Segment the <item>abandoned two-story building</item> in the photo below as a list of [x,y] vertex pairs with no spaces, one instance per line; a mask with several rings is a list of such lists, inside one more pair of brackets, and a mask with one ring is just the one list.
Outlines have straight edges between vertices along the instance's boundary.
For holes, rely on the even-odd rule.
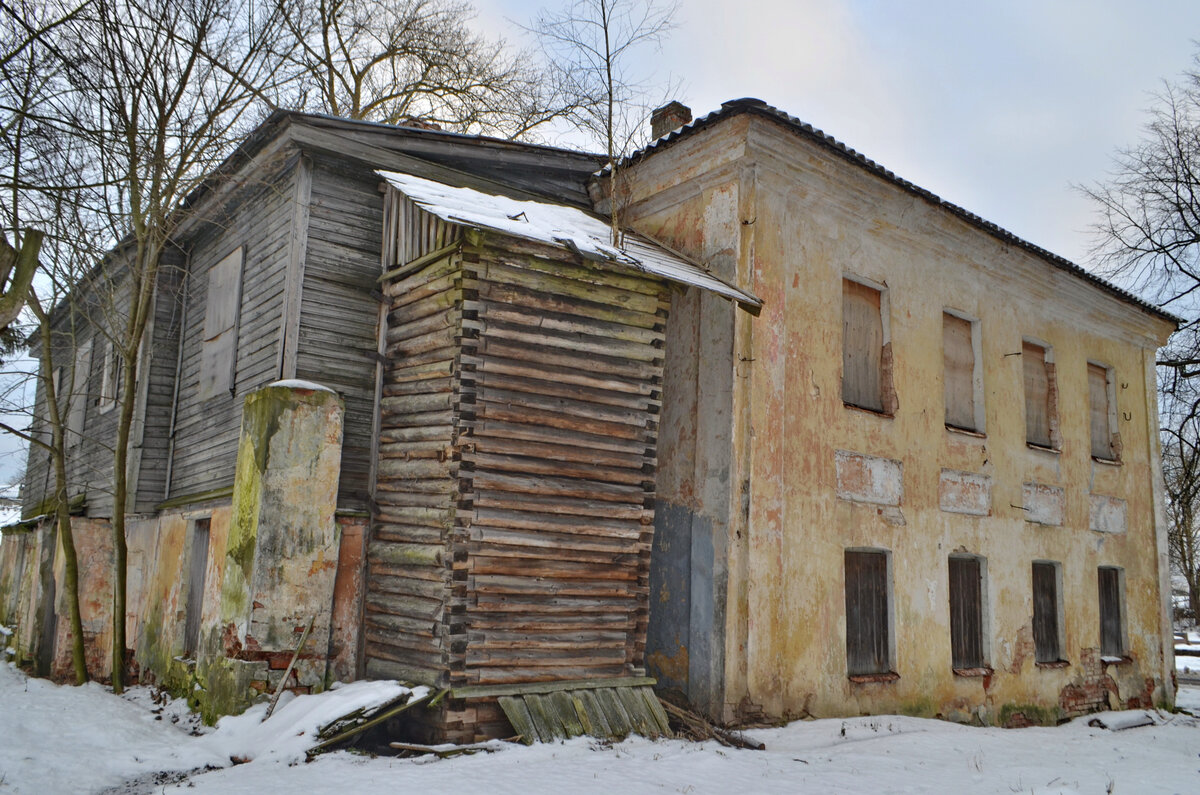
[[[290,686],[318,689],[337,679],[392,677],[448,689],[424,727],[431,737],[505,736],[540,694],[569,692],[585,720],[588,700],[619,702],[634,716],[651,680],[723,723],[892,712],[1011,724],[1174,699],[1153,357],[1176,324],[1163,312],[895,175],[820,132],[757,100],[737,100],[696,121],[677,103],[656,114],[656,141],[618,166],[622,245],[609,245],[610,173],[596,157],[547,147],[284,112],[270,117],[193,203],[158,292],[138,398],[131,494],[128,638],[143,676],[198,685],[210,714],[236,709],[278,682],[309,626]],[[105,675],[111,571],[104,447],[111,442],[113,360],[93,314],[78,311],[73,349],[58,357],[81,374],[72,413],[72,504],[84,568],[83,609],[94,674]],[[51,491],[47,462],[34,451],[25,481],[26,522],[8,529],[0,553],[0,620],[18,627],[18,655],[63,670],[70,651],[54,599],[61,576],[52,525],[41,518]]]

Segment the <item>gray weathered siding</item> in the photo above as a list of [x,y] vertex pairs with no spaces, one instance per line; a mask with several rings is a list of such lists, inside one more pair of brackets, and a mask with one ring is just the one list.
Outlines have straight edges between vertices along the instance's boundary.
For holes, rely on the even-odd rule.
[[304,266],[296,370],[296,378],[314,381],[339,391],[346,404],[339,508],[366,509],[368,500],[379,303],[377,296],[382,232],[382,196],[377,175],[361,166],[349,170],[328,159],[317,159],[313,164],[308,242]]
[[[225,211],[224,222],[210,224],[190,242],[190,260],[183,321],[183,343],[169,496],[173,499],[232,486],[243,397],[248,392],[277,380],[284,286],[293,211],[295,162],[274,176],[239,193],[237,203]],[[223,394],[201,401],[199,385],[208,270],[241,245],[244,249],[242,287],[239,317],[234,395]]]
[[183,254],[173,249],[162,263],[153,316],[147,338],[143,359],[142,378],[146,380],[138,475],[133,509],[138,512],[147,512],[164,499],[167,478],[171,414],[174,392],[179,340],[179,328],[183,307],[182,289],[187,261]]

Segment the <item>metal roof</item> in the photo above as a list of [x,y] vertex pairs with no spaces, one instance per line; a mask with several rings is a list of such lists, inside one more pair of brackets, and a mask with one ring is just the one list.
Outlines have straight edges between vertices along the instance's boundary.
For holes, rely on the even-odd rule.
[[[960,218],[967,223],[1008,244],[1016,246],[1044,260],[1050,264],[1090,283],[1119,299],[1178,327],[1182,322],[1180,318],[1099,277],[1064,258],[1021,238],[997,225],[902,178],[866,156],[811,125],[759,99],[741,98],[723,103],[720,109],[690,122],[670,132],[624,158],[618,166],[625,167],[725,119],[744,113],[756,115],[781,124],[791,131],[832,151],[839,156]],[[597,175],[606,175],[610,167],[605,166]]]
[[576,253],[587,259],[655,275],[677,283],[699,287],[733,300],[755,314],[762,306],[761,300],[713,275],[708,270],[646,237],[630,232],[625,232],[622,247],[611,245],[611,228],[607,221],[574,207],[542,201],[526,201],[485,193],[471,188],[457,187],[399,172],[377,171],[384,180],[427,212],[451,223],[493,231],[562,248]]

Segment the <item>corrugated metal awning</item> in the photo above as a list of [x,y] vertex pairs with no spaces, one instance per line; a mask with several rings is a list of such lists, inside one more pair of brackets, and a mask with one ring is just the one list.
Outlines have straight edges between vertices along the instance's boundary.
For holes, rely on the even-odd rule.
[[763,303],[757,297],[711,274],[704,268],[641,235],[630,232],[625,234],[623,247],[612,247],[609,222],[575,208],[546,202],[517,200],[468,188],[454,187],[427,179],[397,172],[377,171],[388,183],[427,212],[451,223],[490,230],[537,242],[553,245],[575,252],[588,259],[655,275],[677,283],[699,287],[735,301],[756,315]]

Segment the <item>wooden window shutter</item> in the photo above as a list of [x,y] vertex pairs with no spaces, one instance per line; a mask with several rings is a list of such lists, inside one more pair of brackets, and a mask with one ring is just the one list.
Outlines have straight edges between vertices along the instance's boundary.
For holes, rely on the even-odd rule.
[[207,399],[223,393],[228,394],[233,388],[236,359],[238,322],[241,298],[242,267],[243,261],[242,248],[238,248],[211,268],[208,273],[206,304],[200,364],[200,399]]
[[1091,456],[1111,461],[1116,458],[1111,427],[1108,382],[1108,369],[1102,366],[1088,363],[1088,380],[1091,436]]
[[874,411],[883,411],[881,370],[883,341],[881,310],[881,296],[879,291],[848,279],[843,279],[843,362],[842,397],[844,403]]
[[1116,657],[1125,655],[1124,640],[1122,629],[1122,602],[1120,590],[1120,570],[1112,567],[1100,567],[1098,571],[1101,655]]
[[90,340],[78,346],[76,350],[71,378],[69,379],[70,393],[68,397],[68,409],[66,426],[68,447],[75,447],[81,442],[85,424],[89,391],[89,379],[92,357],[92,343]]
[[945,421],[946,426],[976,431],[974,383],[975,359],[972,341],[972,322],[944,312],[943,321]]
[[1024,375],[1026,426],[1027,443],[1048,448],[1052,447],[1050,401],[1050,382],[1046,360],[1046,352],[1043,347],[1029,342],[1024,342],[1022,352]]
[[1061,658],[1059,631],[1057,570],[1055,564],[1036,562],[1032,565],[1033,581],[1033,629],[1035,648],[1035,661],[1040,662],[1058,662]]
[[949,561],[949,587],[952,651],[952,667],[956,669],[978,668],[986,665],[983,651],[982,590],[981,565],[979,559],[951,557]]
[[888,611],[887,555],[883,552],[846,550],[845,555],[845,584],[847,667],[849,676],[890,673],[890,621]]

